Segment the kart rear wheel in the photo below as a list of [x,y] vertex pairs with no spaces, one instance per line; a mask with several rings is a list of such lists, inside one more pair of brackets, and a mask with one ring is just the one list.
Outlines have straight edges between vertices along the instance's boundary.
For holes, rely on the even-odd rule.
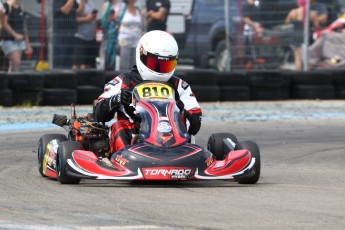
[[216,158],[216,160],[224,160],[228,152],[224,147],[223,144],[223,139],[228,138],[230,138],[233,142],[237,144],[238,142],[238,141],[235,135],[231,133],[214,133],[209,137],[207,147],[209,151],[213,153],[213,154]]
[[58,154],[57,167],[57,177],[58,181],[62,184],[77,184],[79,183],[81,179],[72,177],[67,174],[67,165],[68,167],[67,159],[70,159],[72,156],[72,152],[75,150],[82,150],[82,148],[79,142],[71,141],[67,141],[59,144],[58,151],[57,149]]
[[42,136],[41,136],[38,143],[38,169],[40,174],[44,177],[46,177],[46,176],[43,171],[44,161],[44,157],[46,153],[47,149],[47,146],[49,142],[55,139],[60,140],[58,141],[62,142],[67,140],[67,137],[65,135],[61,134],[46,134]]
[[254,174],[248,177],[238,178],[237,182],[240,184],[255,184],[259,180],[261,168],[260,151],[258,146],[255,142],[251,141],[243,141],[239,143],[241,144],[239,145],[243,148],[241,149],[247,149],[250,151],[252,159],[253,158],[255,158],[254,170]]

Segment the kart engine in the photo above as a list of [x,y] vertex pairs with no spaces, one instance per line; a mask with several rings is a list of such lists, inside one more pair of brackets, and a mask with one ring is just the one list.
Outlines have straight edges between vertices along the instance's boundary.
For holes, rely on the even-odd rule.
[[109,145],[108,129],[109,127],[94,120],[92,114],[88,114],[87,116],[83,117],[72,116],[70,121],[66,116],[54,114],[53,123],[57,125],[65,128],[69,133],[68,139],[79,142],[82,146],[84,150],[94,152],[98,156],[104,157],[108,157],[110,148]]

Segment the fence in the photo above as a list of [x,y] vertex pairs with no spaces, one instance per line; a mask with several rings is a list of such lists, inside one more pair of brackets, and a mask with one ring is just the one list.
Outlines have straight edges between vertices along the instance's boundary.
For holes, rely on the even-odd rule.
[[[292,46],[299,47],[303,42],[306,47],[310,47],[315,42],[312,35],[316,33],[314,26],[309,31],[309,35],[304,31],[305,25],[299,27],[297,22],[285,23],[285,19],[291,10],[297,8],[296,0],[259,0],[253,1],[241,0],[172,0],[170,14],[168,18],[168,30],[175,36],[180,48],[180,64],[191,64],[197,67],[211,67],[221,71],[226,71],[228,64],[232,70],[244,70],[263,69],[267,70],[288,69],[295,69],[295,56]],[[74,62],[74,53],[84,55],[84,57],[90,56],[90,69],[96,69],[99,58],[100,43],[93,41],[88,43],[88,50],[78,49],[78,45],[70,45],[75,33],[76,25],[73,18],[64,17],[61,22],[56,17],[56,13],[53,9],[56,1],[50,0],[26,0],[21,3],[28,12],[27,16],[30,38],[34,51],[32,58],[27,60],[23,53],[22,70],[34,70],[36,64],[40,59],[49,62],[49,68],[53,70],[60,69],[71,69]],[[313,56],[313,68],[331,68],[340,66],[345,58],[342,41],[338,39],[339,45],[332,54],[322,53],[318,57]],[[326,28],[340,16],[342,1],[316,0],[324,5],[328,15],[327,22],[322,22],[320,28]],[[260,25],[264,28],[263,32],[253,32],[252,27],[245,23],[245,17],[253,19],[253,24]],[[1,69],[5,71],[8,63],[5,57],[1,53],[0,60]],[[94,0],[95,6],[99,11],[97,21],[100,20],[102,0]],[[305,65],[309,58],[309,52],[305,52],[305,55],[299,54],[303,59]],[[316,9],[311,0],[306,0],[311,10]],[[143,7],[145,1],[141,0],[137,3],[139,7]],[[41,12],[41,2],[45,3],[44,12]],[[229,1],[229,8],[224,10],[225,2]],[[317,51],[324,51],[321,43]],[[251,7],[247,7],[249,1],[254,3]],[[327,33],[331,36],[336,33]],[[308,18],[310,14],[304,13]],[[224,29],[227,24],[228,30]]]

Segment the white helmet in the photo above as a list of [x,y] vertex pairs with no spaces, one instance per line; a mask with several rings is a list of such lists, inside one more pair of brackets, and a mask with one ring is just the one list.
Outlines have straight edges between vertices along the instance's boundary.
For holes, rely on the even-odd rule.
[[178,46],[176,41],[173,36],[163,31],[158,30],[154,30],[146,33],[142,36],[138,43],[136,50],[136,64],[139,72],[143,80],[164,81],[164,82],[168,81],[173,74],[175,70],[177,62],[178,56]]

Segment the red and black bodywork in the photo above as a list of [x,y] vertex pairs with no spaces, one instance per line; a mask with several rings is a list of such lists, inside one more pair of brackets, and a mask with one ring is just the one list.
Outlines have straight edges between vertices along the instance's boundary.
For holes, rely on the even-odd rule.
[[182,121],[180,112],[176,105],[173,87],[165,83],[151,82],[143,82],[135,87],[133,91],[133,105],[137,113],[141,118],[140,130],[135,142],[115,153],[110,158],[111,164],[105,164],[100,156],[94,151],[87,151],[83,147],[61,139],[56,152],[56,176],[61,183],[79,183],[80,179],[102,179],[125,180],[199,180],[222,179],[232,179],[241,183],[256,183],[260,174],[260,154],[256,144],[252,142],[243,142],[243,147],[233,134],[212,134],[209,140],[208,149],[189,142],[190,138],[186,126]]

